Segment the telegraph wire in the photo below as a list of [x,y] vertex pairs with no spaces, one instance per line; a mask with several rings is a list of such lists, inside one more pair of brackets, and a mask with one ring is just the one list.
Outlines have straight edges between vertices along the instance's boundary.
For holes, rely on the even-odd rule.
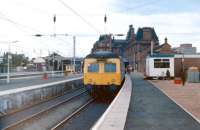
[[19,1],[21,2],[17,1],[11,1],[13,2],[9,1],[11,3],[17,5],[15,6],[20,6],[26,8],[31,11],[33,12],[33,11],[42,14],[40,13],[48,15],[52,15],[53,13],[47,10],[36,7],[32,6],[34,5],[27,4],[23,2]]
[[[29,34],[31,33],[27,31],[25,31],[21,28],[25,28],[31,30],[29,31],[38,32],[44,34],[44,36],[48,35],[49,36],[48,34],[33,28],[22,24],[15,21],[9,18],[4,14],[1,12],[0,11],[0,15],[3,17],[0,17],[0,19],[7,21],[12,24],[17,28],[24,33]],[[68,42],[64,40],[57,37],[55,40],[59,40],[59,41],[63,42],[63,44],[69,43]],[[43,42],[42,44],[48,45],[47,44]],[[41,42],[39,41],[37,40],[37,42]],[[34,35],[29,35],[32,36]]]
[[[0,19],[7,21],[13,24],[17,27],[18,27],[19,30],[19,27],[25,28],[35,32],[37,32],[44,33],[40,31],[31,27],[24,25],[13,20],[9,18],[4,14],[1,12],[0,13],[3,17],[0,17]],[[23,30],[21,29],[20,29],[21,31]],[[26,33],[27,33],[27,32],[26,31]]]
[[152,5],[152,4],[160,1],[157,0],[153,0],[155,1],[151,1],[147,2],[137,5],[134,6],[121,11],[119,12],[121,13],[125,13],[131,10],[133,10],[137,8],[142,8],[143,6]]
[[89,26],[93,29],[98,33],[101,34],[101,31],[98,29],[92,24],[83,17],[76,11],[64,2],[62,1],[64,0],[58,0],[59,2],[72,12],[83,21]]

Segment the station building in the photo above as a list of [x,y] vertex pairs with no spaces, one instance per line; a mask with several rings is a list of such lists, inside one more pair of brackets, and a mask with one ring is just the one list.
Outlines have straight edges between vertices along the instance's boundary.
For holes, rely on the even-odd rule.
[[98,40],[94,44],[91,52],[100,51],[111,51],[116,54],[117,54],[123,58],[125,60],[124,61],[128,62],[131,67],[140,72],[145,72],[145,67],[146,57],[149,53],[149,52],[152,40],[154,45],[154,48],[158,46],[159,46],[159,41],[156,33],[154,29],[155,28],[147,27],[139,28],[136,34],[135,31],[135,30],[132,25],[130,25],[128,30],[127,35],[125,39],[115,39],[115,37],[113,35],[109,34],[101,35]]

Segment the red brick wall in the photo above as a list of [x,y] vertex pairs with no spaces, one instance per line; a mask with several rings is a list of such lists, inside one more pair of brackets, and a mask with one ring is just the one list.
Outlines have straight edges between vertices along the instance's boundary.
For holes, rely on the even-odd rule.
[[200,70],[200,58],[184,58],[184,61],[182,65],[182,58],[175,58],[175,64],[174,62],[175,70],[175,77],[180,77],[181,75],[182,67],[183,65],[186,70],[190,67],[198,67]]

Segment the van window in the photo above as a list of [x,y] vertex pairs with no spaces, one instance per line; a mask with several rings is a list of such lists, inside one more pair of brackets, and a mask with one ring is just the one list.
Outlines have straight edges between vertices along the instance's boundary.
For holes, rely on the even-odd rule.
[[99,72],[99,64],[95,63],[88,65],[88,72]]
[[112,63],[105,63],[104,67],[104,71],[107,72],[116,72],[116,64]]

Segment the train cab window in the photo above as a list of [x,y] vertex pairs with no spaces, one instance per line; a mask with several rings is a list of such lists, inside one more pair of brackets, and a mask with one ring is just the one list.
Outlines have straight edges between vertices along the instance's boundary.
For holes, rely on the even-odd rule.
[[99,64],[95,63],[88,65],[88,72],[99,72]]
[[107,72],[116,72],[116,64],[112,63],[105,63],[104,67],[104,71]]

